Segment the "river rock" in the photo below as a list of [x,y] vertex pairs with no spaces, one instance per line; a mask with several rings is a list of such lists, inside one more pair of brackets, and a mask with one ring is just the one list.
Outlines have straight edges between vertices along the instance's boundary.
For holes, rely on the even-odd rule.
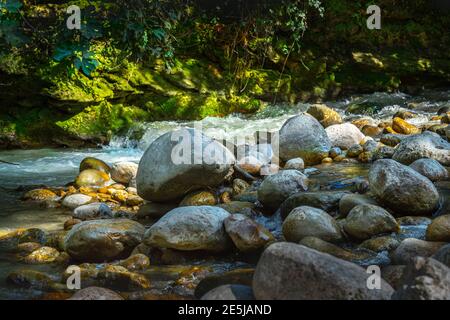
[[92,204],[83,205],[76,208],[72,214],[73,218],[82,220],[103,219],[109,219],[113,217],[113,213],[109,206],[103,203],[90,203]]
[[55,261],[60,255],[60,253],[55,249],[50,247],[46,247],[44,246],[34,251],[28,255],[23,259],[24,262],[30,264],[45,264],[55,262]]
[[405,120],[410,119],[417,118],[418,116],[418,114],[405,109],[403,109],[398,111],[394,114],[393,119],[398,118]]
[[364,139],[364,135],[355,125],[348,123],[343,123],[345,124],[333,125],[325,129],[328,136],[331,142],[332,146],[337,147],[344,149],[348,149],[352,146],[360,143]]
[[73,226],[77,224],[82,222],[82,220],[73,218],[71,218],[67,220],[64,223],[64,230],[69,230],[73,228]]
[[448,172],[446,168],[441,165],[437,160],[431,159],[423,158],[425,159],[419,159],[413,162],[410,166],[413,169],[429,179],[434,182],[448,179]]
[[248,156],[241,158],[237,163],[238,166],[247,172],[252,175],[260,175],[261,171],[261,169],[265,164],[264,162],[257,158],[253,156]]
[[413,259],[412,263],[405,268],[403,275],[400,281],[399,289],[393,295],[392,299],[397,300],[450,300],[450,269],[443,264],[431,258],[417,257]]
[[19,270],[10,273],[7,277],[7,282],[19,287],[45,291],[51,291],[55,288],[56,284],[49,276],[44,273],[34,270]]
[[377,126],[371,125],[364,125],[361,130],[362,133],[366,136],[375,137],[381,134],[383,130],[383,129]]
[[330,215],[321,209],[305,206],[300,206],[291,211],[285,220],[282,226],[282,231],[285,238],[291,242],[298,242],[308,236],[313,236],[326,241],[335,242],[341,241],[343,238],[338,224]]
[[68,300],[124,300],[124,298],[117,293],[109,289],[98,287],[87,287],[76,292],[71,298],[67,299]]
[[421,240],[413,238],[408,238],[403,240],[397,248],[392,254],[391,257],[393,264],[404,265],[410,264],[416,256],[426,257],[430,257],[438,251],[445,243],[439,242],[434,242]]
[[120,290],[129,291],[150,289],[150,282],[144,275],[130,271],[124,267],[115,265],[108,265],[101,269],[98,273],[97,278],[100,282],[104,286],[112,288],[116,288]]
[[301,206],[308,206],[321,209],[327,212],[333,212],[337,210],[341,199],[345,196],[351,194],[346,191],[319,191],[317,192],[303,192],[297,193],[292,195],[283,202],[280,208],[280,212],[282,219],[285,219],[294,208]]
[[133,162],[118,162],[113,165],[111,169],[111,177],[115,182],[122,183],[128,185],[132,179],[136,177],[137,172],[138,168],[138,164],[137,164]]
[[[340,247],[334,244],[325,241],[319,238],[313,237],[305,237],[298,243],[309,248],[316,250],[320,252],[329,254],[338,258],[341,259],[354,262],[360,260],[364,260],[370,258],[371,256],[368,252],[353,252]],[[372,254],[375,255],[375,253]]]
[[312,165],[320,163],[322,159],[328,156],[328,153],[331,147],[331,143],[323,127],[315,118],[308,114],[301,114],[286,121],[279,132],[279,151],[281,159],[284,161],[300,157],[303,159],[306,165]]
[[402,119],[396,116],[393,120],[392,129],[396,132],[402,134],[408,135],[415,134],[420,134],[421,130],[415,126]]
[[346,217],[351,210],[355,207],[362,204],[367,204],[378,205],[377,201],[374,199],[366,195],[347,193],[340,198],[339,203],[339,215],[342,217]]
[[202,250],[216,252],[226,250],[229,246],[230,242],[224,228],[223,222],[230,214],[222,208],[209,206],[195,206],[191,207],[179,207],[169,212],[147,230],[145,234],[144,241],[146,245],[161,248],[168,248],[185,251]]
[[110,219],[106,220],[95,220],[82,222],[74,226],[67,234],[64,240],[65,251],[74,259],[86,261],[107,261],[123,257],[129,254],[142,240],[145,229],[140,223],[126,219]]
[[235,160],[233,154],[221,144],[193,129],[183,129],[164,134],[153,142],[145,152],[140,162],[136,179],[138,192],[143,199],[158,202],[162,202],[179,199],[189,192],[206,187],[214,187],[220,185],[229,173]]
[[394,152],[393,159],[404,164],[408,165],[419,159],[426,158],[435,159],[445,166],[450,166],[450,143],[446,141],[437,134],[427,131],[419,135],[415,135],[402,140]]
[[249,182],[248,184],[245,180],[239,179],[238,178],[233,180],[232,191],[233,189],[233,195],[237,195],[242,193],[250,187]]
[[353,144],[355,145],[350,146],[347,151],[347,157],[352,158],[356,158],[364,151],[362,146],[358,144]]
[[33,201],[54,201],[58,199],[59,198],[53,191],[46,189],[35,189],[29,191],[25,193],[22,199],[26,201],[28,200]]
[[283,242],[273,244],[266,249],[258,262],[255,272],[253,283],[253,289],[256,299],[261,300],[349,300],[357,299],[366,300],[389,300],[393,292],[392,287],[381,279],[381,290],[371,290],[367,288],[367,274],[364,269],[354,264],[297,244]]
[[127,206],[132,207],[137,206],[142,206],[140,205],[144,204],[144,198],[143,200],[140,196],[132,194],[129,194],[127,198],[126,197],[126,202],[125,202]]
[[20,254],[21,253],[29,254],[43,246],[39,243],[33,242],[24,242],[26,243],[22,243],[17,246],[17,250]]
[[287,161],[284,167],[285,170],[289,170],[289,169],[301,171],[302,170],[305,168],[305,164],[303,159],[301,158],[296,158],[292,159],[289,159],[291,160]]
[[109,175],[106,173],[102,171],[91,169],[87,169],[83,171],[77,176],[77,177],[75,181],[76,186],[81,187],[101,187],[105,185],[110,179]]
[[380,142],[388,146],[393,147],[397,146],[399,144],[408,137],[408,136],[396,134],[385,134],[380,138]]
[[130,271],[141,271],[147,269],[150,265],[150,260],[146,255],[142,254],[132,254],[131,256],[126,259],[119,261],[118,264],[119,265],[125,268]]
[[450,268],[450,244],[448,244],[443,246],[436,252],[436,253],[432,255],[432,258],[444,264],[448,267]]
[[431,215],[438,206],[439,200],[439,194],[437,189],[429,179],[421,175],[409,167],[403,165],[393,160],[387,159],[383,159],[375,162],[372,166],[369,172],[369,179],[371,191],[375,194],[381,203],[399,214],[408,215]]
[[216,205],[217,202],[216,197],[212,192],[208,191],[197,191],[192,193],[185,196],[179,205],[180,207],[185,206],[212,206]]
[[5,233],[0,235],[0,251],[16,251],[21,243],[33,242],[41,244],[45,244],[49,235],[44,231],[40,229],[36,228],[30,228],[28,229],[19,229],[11,231]]
[[344,155],[343,154],[343,150],[342,152],[341,148],[337,147],[332,147],[330,150],[329,154],[331,158],[335,159],[336,157]]
[[343,224],[344,231],[353,238],[360,240],[365,240],[377,235],[385,233],[395,232],[399,232],[399,226],[394,217],[381,207],[369,204],[364,204],[354,207],[349,213]]
[[331,125],[340,124],[342,123],[342,118],[339,113],[325,105],[319,104],[315,104],[310,107],[307,111],[307,113],[311,115],[319,121],[321,125],[325,128],[331,126]]
[[72,194],[65,197],[62,202],[62,205],[68,208],[73,209],[79,207],[88,203],[92,200],[92,197],[82,194]]
[[202,295],[201,300],[211,300],[215,301],[220,300],[254,300],[253,292],[251,287],[242,285],[232,284],[227,284],[218,287],[208,292],[203,296]]
[[90,169],[98,170],[107,173],[109,173],[111,169],[108,164],[101,160],[93,157],[85,157],[80,164],[79,168],[79,172]]
[[37,228],[31,228],[27,229],[24,230],[19,228],[18,232],[18,243],[32,242],[36,242],[41,244],[45,244],[48,240],[49,242],[50,235],[45,231],[41,229]]
[[259,249],[263,247],[269,242],[274,240],[273,235],[265,228],[251,219],[246,216],[242,214],[233,214],[224,220],[225,229],[228,234],[235,245],[239,251],[245,252],[254,251]]
[[266,177],[258,189],[258,200],[268,209],[275,210],[290,196],[298,192],[305,191],[308,189],[308,177],[296,170],[284,170],[276,174]]
[[428,225],[426,233],[426,239],[430,241],[435,241],[450,242],[450,214],[446,214],[435,218],[432,222],[432,223]]
[[383,236],[374,238],[364,241],[359,247],[364,248],[372,251],[379,252],[386,251],[390,251],[394,250],[400,245],[400,241],[391,236]]

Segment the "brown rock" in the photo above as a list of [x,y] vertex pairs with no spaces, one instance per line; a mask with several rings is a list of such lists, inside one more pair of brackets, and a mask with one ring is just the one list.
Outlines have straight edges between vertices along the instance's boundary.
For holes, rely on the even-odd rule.
[[411,124],[400,118],[397,117],[393,119],[392,129],[397,132],[401,134],[405,134],[409,135],[414,134],[420,134],[421,130],[415,126]]

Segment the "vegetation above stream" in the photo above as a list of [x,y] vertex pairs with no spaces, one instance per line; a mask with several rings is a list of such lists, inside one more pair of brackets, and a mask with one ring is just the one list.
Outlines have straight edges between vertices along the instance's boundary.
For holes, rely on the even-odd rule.
[[[450,15],[432,8],[428,1],[380,0],[375,3],[382,8],[382,30],[368,30],[366,8],[375,1],[328,0],[242,1],[159,0],[111,1],[78,1],[0,0],[0,148],[55,146],[81,147],[107,143],[112,135],[125,133],[138,121],[201,119],[208,116],[223,116],[233,113],[254,113],[269,103],[327,100],[355,93],[403,90],[413,93],[423,87],[442,87],[450,84],[450,61],[448,54],[450,47]],[[66,9],[73,3],[81,8],[82,30],[68,30]]]

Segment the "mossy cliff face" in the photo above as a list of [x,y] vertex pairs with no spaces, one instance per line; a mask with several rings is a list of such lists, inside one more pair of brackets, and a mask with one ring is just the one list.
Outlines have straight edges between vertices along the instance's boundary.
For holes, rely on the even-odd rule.
[[[324,0],[325,16],[311,21],[300,52],[286,52],[290,45],[288,38],[279,37],[275,40],[255,37],[249,40],[254,43],[269,42],[263,64],[249,63],[244,56],[230,54],[232,44],[225,40],[235,36],[226,32],[219,33],[203,47],[190,50],[179,48],[172,68],[169,72],[162,61],[140,63],[124,57],[124,53],[102,41],[96,41],[93,48],[100,65],[89,77],[80,72],[68,72],[67,65],[55,61],[45,55],[35,62],[35,55],[14,50],[0,55],[0,148],[55,146],[83,147],[107,143],[112,135],[124,133],[139,121],[202,119],[209,116],[225,116],[231,113],[254,113],[269,103],[280,102],[319,101],[355,93],[402,90],[414,93],[417,88],[449,86],[450,82],[450,36],[447,31],[450,26],[450,15],[426,12],[426,1],[418,1],[413,5],[407,1],[381,0],[377,3],[382,9],[382,30],[368,30],[366,26],[366,6],[354,1]],[[27,4],[27,9],[39,12],[51,11],[52,6]],[[253,48],[251,42],[247,49]]]

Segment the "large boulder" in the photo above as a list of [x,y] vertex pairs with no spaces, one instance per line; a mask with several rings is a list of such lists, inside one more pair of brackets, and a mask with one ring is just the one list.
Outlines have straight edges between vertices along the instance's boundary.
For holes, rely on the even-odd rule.
[[346,233],[353,238],[360,240],[366,240],[376,235],[393,232],[399,232],[399,226],[396,220],[389,212],[378,206],[370,204],[362,204],[353,208],[349,213],[343,224],[343,227]]
[[191,206],[189,207],[179,207],[169,212],[147,230],[144,237],[144,243],[149,246],[153,247],[174,249],[184,251],[189,251],[200,250],[216,252],[227,250],[231,242],[225,231],[224,224],[224,220],[231,215],[222,208],[209,206]]
[[439,162],[433,159],[423,158],[425,159],[420,159],[413,162],[410,166],[413,169],[429,179],[434,182],[448,179],[448,172],[446,168],[442,166]]
[[365,137],[365,136],[355,125],[348,123],[333,125],[325,129],[333,147],[338,147],[344,149],[348,149],[352,146],[361,142]]
[[426,233],[426,239],[430,241],[435,241],[450,242],[450,214],[446,214],[438,217],[433,220],[431,224],[428,225]]
[[307,111],[307,113],[311,115],[318,120],[323,127],[326,128],[332,125],[339,124],[343,123],[342,122],[342,118],[339,113],[334,110],[331,108],[325,105],[319,104],[315,104],[310,107]]
[[99,262],[123,258],[130,254],[134,247],[138,245],[142,240],[145,230],[144,226],[134,221],[126,219],[110,219],[106,220],[96,220],[86,221],[75,225],[64,238],[64,249],[71,257],[77,260]]
[[328,156],[328,153],[331,147],[331,143],[323,127],[315,118],[308,114],[301,114],[292,118],[288,119],[279,131],[279,153],[282,160],[287,161],[291,159],[300,157],[304,160],[306,165],[312,165],[320,163],[322,159]]
[[383,159],[375,162],[372,166],[369,172],[369,181],[371,190],[384,205],[399,214],[408,215],[430,215],[437,209],[439,202],[439,195],[438,191],[431,181],[414,170],[393,160],[387,159]]
[[343,238],[338,223],[327,213],[321,209],[305,206],[300,206],[302,207],[295,208],[286,218],[282,226],[282,231],[286,240],[293,242],[300,242],[304,237],[313,236],[326,241],[335,242],[341,241]]
[[285,219],[294,208],[301,206],[308,206],[318,208],[328,212],[332,212],[337,210],[341,198],[351,193],[345,191],[321,191],[317,192],[303,192],[297,193],[292,195],[283,202],[280,208],[280,213],[282,218]]
[[395,300],[450,300],[450,269],[442,263],[431,258],[417,257],[406,267],[400,280],[399,289],[394,294],[392,298]]
[[365,270],[357,265],[297,244],[282,242],[273,244],[265,250],[257,265],[253,281],[253,289],[256,299],[267,300],[358,300],[385,300],[389,299],[393,293],[393,288],[383,280],[381,280],[381,290],[370,290],[367,285],[368,275]]
[[441,138],[438,134],[428,131],[427,131],[422,134],[409,137],[401,141],[394,152],[393,159],[404,164],[408,165],[419,159],[426,158],[435,159],[445,166],[450,166],[450,143]]
[[166,133],[154,141],[145,152],[140,162],[136,178],[138,193],[144,199],[157,202],[163,202],[178,199],[191,191],[204,188],[217,186],[223,182],[225,177],[229,174],[235,159],[233,154],[221,144],[193,129],[183,129]]
[[276,174],[268,176],[263,181],[258,190],[258,199],[267,209],[276,210],[287,198],[293,194],[308,190],[308,179],[306,175],[296,170],[284,170]]

